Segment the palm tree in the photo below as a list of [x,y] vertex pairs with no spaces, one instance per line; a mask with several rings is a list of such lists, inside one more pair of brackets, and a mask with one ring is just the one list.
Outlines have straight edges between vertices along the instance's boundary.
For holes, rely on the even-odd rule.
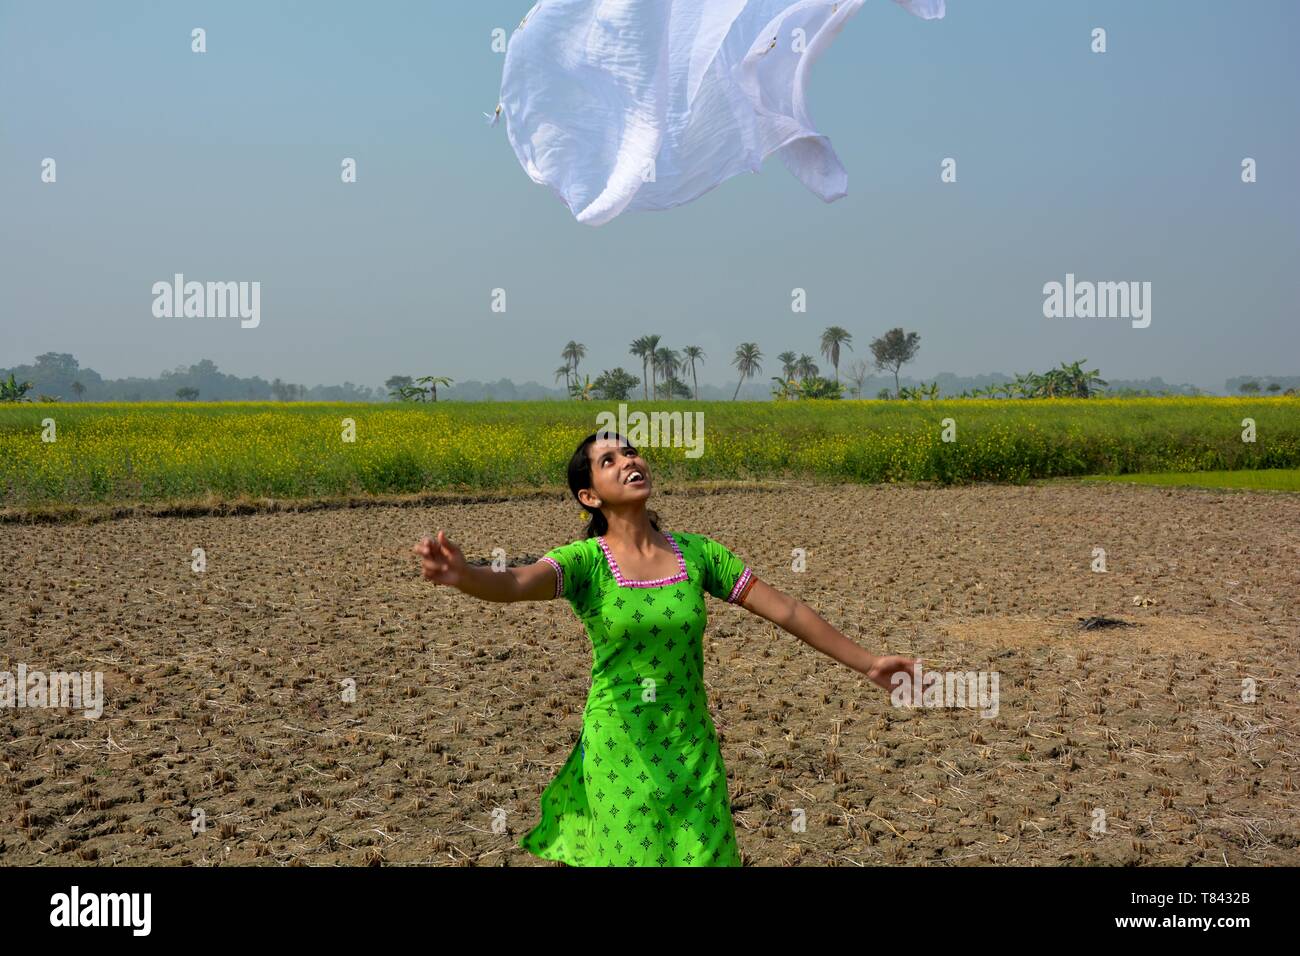
[[569,364],[560,367],[555,370],[555,381],[559,381],[562,377],[565,381],[566,391],[570,388],[570,375],[572,370]]
[[670,401],[673,397],[671,381],[675,378],[678,370],[685,368],[678,353],[665,347],[657,350],[654,355],[651,365],[652,370],[661,373],[664,383],[667,387],[666,396]]
[[398,387],[395,397],[399,400],[405,402],[424,402],[427,394],[426,390],[421,386],[414,384],[406,384]]
[[628,346],[628,350],[632,355],[636,355],[638,359],[641,359],[641,380],[642,390],[645,389],[646,373],[646,340],[644,335],[640,338],[633,339],[632,344]]
[[650,389],[653,384],[648,366],[660,339],[658,335],[646,335],[635,340],[630,347],[630,353],[642,359],[643,367],[643,394],[648,400],[650,393]]
[[1012,387],[1015,393],[1022,398],[1032,398],[1036,396],[1039,385],[1038,376],[1032,372],[1024,374],[1017,374],[1017,378]]
[[821,338],[821,347],[822,353],[832,364],[835,370],[835,382],[839,384],[838,371],[841,345],[851,350],[851,334],[841,327],[831,326],[824,331]]
[[1068,386],[1061,371],[1057,369],[1052,369],[1045,373],[1041,378],[1040,390],[1043,397],[1052,398],[1058,397],[1067,391]]
[[567,365],[571,365],[573,370],[573,375],[574,381],[578,381],[578,367],[580,359],[586,356],[586,346],[571,340],[566,345],[562,351],[562,356],[565,360]]
[[688,346],[683,349],[683,354],[686,360],[689,364],[694,386],[694,396],[696,401],[699,401],[698,390],[698,383],[696,376],[695,364],[697,360],[702,362],[705,356],[704,350],[697,346]]
[[1068,392],[1076,397],[1085,398],[1092,397],[1094,393],[1101,391],[1109,384],[1104,380],[1100,380],[1099,371],[1094,369],[1085,371],[1082,367],[1082,363],[1088,360],[1084,359],[1073,363],[1067,366],[1063,361],[1061,368],[1061,374],[1067,383]]
[[737,398],[739,390],[745,379],[761,371],[760,361],[763,357],[757,343],[743,343],[737,347],[732,364],[736,366],[740,373],[740,380],[733,396],[733,402]]
[[779,354],[777,358],[782,364],[782,370],[784,379],[789,380],[794,378],[796,374],[797,355],[792,351],[786,351]]
[[795,366],[795,370],[798,376],[801,380],[819,375],[819,367],[813,362],[812,357],[806,354],[801,354]]
[[650,380],[649,385],[649,394],[653,397],[656,393],[656,376],[655,357],[661,338],[659,335],[650,334],[645,336],[645,340],[647,348],[646,360],[648,365]]
[[437,389],[439,385],[446,387],[450,387],[452,380],[444,376],[425,376],[414,380],[419,384],[426,385],[431,395],[431,401],[437,402]]
[[71,383],[71,388],[77,400],[80,400],[86,389],[84,385],[78,380]]
[[646,369],[646,361],[648,353],[648,347],[644,336],[635,340],[630,344],[629,349],[630,354],[642,359],[643,365],[643,374],[642,378],[643,388],[643,396],[649,397],[646,392],[648,385]]
[[664,357],[662,353],[667,349],[654,349],[648,356],[648,369],[651,380],[650,395],[652,399],[658,399],[660,390],[660,378],[662,377]]

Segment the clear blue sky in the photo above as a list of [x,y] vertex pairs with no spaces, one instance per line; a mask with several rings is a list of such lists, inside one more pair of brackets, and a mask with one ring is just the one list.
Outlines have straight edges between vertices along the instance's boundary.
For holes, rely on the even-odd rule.
[[[524,176],[504,135],[481,118],[496,105],[503,57],[490,49],[493,27],[514,28],[532,0],[317,2],[77,2],[0,0],[0,365],[20,364],[45,351],[68,351],[106,376],[149,375],[208,356],[229,372],[302,382],[379,384],[391,373],[550,382],[569,338],[588,346],[587,371],[620,365],[641,374],[627,343],[653,331],[670,347],[703,346],[702,382],[734,382],[729,360],[738,341],[758,341],[767,378],[784,349],[817,355],[820,330],[835,323],[854,333],[855,357],[868,356],[869,339],[898,324],[923,336],[911,375],[1039,370],[1084,356],[1108,378],[1162,377],[1217,388],[1232,374],[1297,374],[1300,109],[1300,3],[1280,0],[950,0],[947,20],[922,22],[886,0],[870,0],[813,72],[812,114],[850,172],[850,197],[825,206],[772,159],[761,175],[737,177],[692,205],[661,213],[631,213],[600,229],[578,225],[553,195]],[[234,321],[154,319],[150,285],[177,272],[196,279],[261,281],[262,325],[245,331]],[[1153,324],[1044,319],[1041,286],[1070,272],[1084,279],[1152,281]],[[1238,172],[1243,156],[1258,160],[1259,183],[1243,185]],[[359,183],[339,183],[342,157],[359,160]],[[809,314],[790,313],[790,289],[808,289]],[[958,183],[939,183],[939,162],[957,158]],[[190,30],[207,29],[208,53],[190,53]],[[40,183],[40,161],[57,159],[58,184]],[[1109,52],[1090,52],[1090,30],[1107,29]],[[489,311],[492,288],[508,290],[508,313]]]

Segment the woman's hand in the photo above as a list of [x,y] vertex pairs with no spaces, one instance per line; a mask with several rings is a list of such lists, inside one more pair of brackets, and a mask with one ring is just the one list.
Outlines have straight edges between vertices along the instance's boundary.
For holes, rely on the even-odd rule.
[[898,656],[877,657],[866,672],[866,676],[874,683],[884,689],[892,691],[896,685],[893,680],[894,674],[903,673],[908,674],[907,681],[909,687],[915,679],[915,667],[921,662],[917,659]]
[[459,588],[467,573],[468,567],[461,550],[446,535],[440,528],[435,539],[426,537],[413,547],[413,552],[421,557],[422,571],[423,578],[436,583]]

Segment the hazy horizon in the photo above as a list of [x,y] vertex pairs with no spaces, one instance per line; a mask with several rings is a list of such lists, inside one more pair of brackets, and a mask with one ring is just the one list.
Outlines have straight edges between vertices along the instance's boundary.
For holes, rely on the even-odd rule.
[[[840,365],[870,357],[868,342],[896,325],[921,334],[921,351],[904,376],[1015,374],[1084,359],[1106,379],[1156,379],[1220,392],[1232,377],[1296,375],[1300,189],[1290,170],[1300,145],[1300,95],[1292,46],[1300,9],[1285,0],[1222,2],[950,2],[946,20],[922,22],[886,0],[868,2],[813,71],[811,112],[850,172],[850,196],[829,206],[807,193],[774,158],[759,175],[736,177],[693,204],[661,213],[631,213],[598,230],[575,223],[561,203],[522,172],[501,129],[482,120],[496,105],[503,57],[491,49],[493,29],[513,30],[533,0],[443,6],[392,0],[363,8],[331,3],[0,3],[0,247],[9,273],[0,285],[6,368],[62,351],[109,378],[146,377],[208,357],[227,373],[312,384],[379,383],[396,374],[553,385],[568,340],[587,345],[583,373],[618,367],[642,374],[627,344],[651,332],[668,348],[703,347],[700,383],[735,387],[731,356],[740,341],[759,343],[765,382],[785,349],[808,354],[831,375],[818,343],[822,329],[838,324],[854,335]],[[1043,317],[1043,285],[1071,274],[1086,282],[1151,282],[1151,323]],[[260,321],[155,318],[151,287],[179,272],[196,281],[260,282]],[[191,28],[205,28],[207,53],[191,53]],[[344,157],[357,159],[357,183],[340,182]],[[1107,53],[1089,50],[1094,27],[1107,30]],[[807,313],[791,313],[792,290],[806,289]],[[1242,183],[1243,158],[1256,160],[1259,181]],[[957,182],[939,181],[946,157],[957,160]],[[41,182],[44,158],[57,161],[57,182]],[[507,312],[490,310],[496,288],[507,290]]]
[[[1255,380],[1264,388],[1272,381],[1280,382],[1280,389],[1300,387],[1300,375],[1261,375],[1244,373],[1228,377],[1221,383],[1207,385],[1191,382],[1166,380],[1159,376],[1131,379],[1108,378],[1108,388],[1103,388],[1102,393],[1120,388],[1146,387],[1151,383],[1162,382],[1172,390],[1193,385],[1209,395],[1242,395],[1229,385],[1234,381]],[[480,392],[504,382],[521,391],[543,390],[548,393],[543,399],[568,399],[563,383],[552,384],[534,379],[517,380],[504,375],[493,378],[454,379],[453,385],[439,387],[439,400],[476,401]],[[939,380],[946,387],[954,387],[951,380],[963,388],[982,387],[992,381],[1014,381],[1016,374],[1027,372],[1047,372],[1048,368],[1009,371],[1003,370],[966,374],[942,370],[926,379],[918,378],[905,367],[899,373],[899,383],[910,386]],[[730,381],[716,382],[699,379],[700,400],[707,401],[732,398],[738,376],[733,375]],[[770,377],[764,373],[747,379],[738,391],[740,400],[770,399]],[[161,382],[161,375],[193,370],[200,363],[164,370],[154,376],[126,376],[104,375],[104,370],[77,360],[81,369],[91,369],[106,381],[117,382],[138,380]],[[864,381],[862,398],[873,398],[882,384],[892,390],[894,382],[892,370],[872,370]],[[349,378],[338,382],[284,382],[288,385],[302,385],[309,389],[331,389],[348,385],[387,393],[384,384],[355,381]],[[843,361],[840,379],[845,387],[844,398],[852,397],[853,382]],[[256,376],[240,374],[240,370],[217,367],[218,373],[243,380],[251,380]],[[114,401],[120,399],[70,396],[63,394],[64,401]],[[67,390],[42,388],[38,381],[32,394]],[[629,400],[640,400],[642,386],[638,383]],[[237,399],[208,397],[201,394],[198,400],[231,401]],[[599,371],[583,368],[581,375],[595,378]],[[330,401],[347,399],[308,398],[293,401]],[[0,366],[0,377],[10,372],[11,367]],[[623,365],[624,370],[639,376],[639,370]],[[832,369],[824,368],[825,377],[834,378]],[[496,398],[501,401],[540,399],[524,397],[518,399]],[[689,387],[693,385],[688,371],[684,380]],[[11,368],[23,368],[33,363],[22,362]],[[1268,396],[1269,392],[1263,389],[1259,395]]]

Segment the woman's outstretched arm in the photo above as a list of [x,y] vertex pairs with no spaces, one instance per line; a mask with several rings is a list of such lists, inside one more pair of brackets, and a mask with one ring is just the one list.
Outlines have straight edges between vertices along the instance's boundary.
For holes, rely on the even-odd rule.
[[421,572],[424,579],[452,587],[481,600],[504,603],[531,600],[547,600],[555,597],[557,580],[554,568],[545,561],[497,572],[486,566],[469,566],[461,551],[446,535],[444,531],[438,530],[436,538],[425,537],[413,547],[413,552],[421,558]]
[[742,607],[770,621],[814,648],[869,678],[872,682],[889,691],[895,685],[890,681],[894,674],[902,672],[914,678],[916,659],[898,656],[877,656],[860,646],[836,629],[805,603],[755,578],[740,603]]

